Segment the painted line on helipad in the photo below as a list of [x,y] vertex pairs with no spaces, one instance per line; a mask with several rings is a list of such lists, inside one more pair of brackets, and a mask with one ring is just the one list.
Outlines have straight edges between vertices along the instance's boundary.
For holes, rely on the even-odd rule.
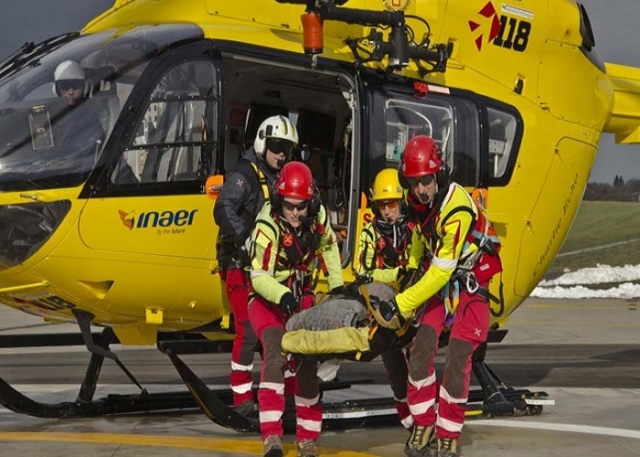
[[[180,436],[170,436],[126,434],[89,433],[25,432],[0,432],[0,441],[62,442],[71,443],[108,444],[147,446],[154,447],[181,448],[194,450],[217,451],[255,455],[263,455],[263,444],[259,440],[249,441],[203,437],[199,436],[190,437]],[[375,455],[361,452],[323,448],[319,445],[319,450],[322,455],[329,455],[337,457],[376,457]],[[294,444],[284,444],[285,455],[292,456],[297,454]]]
[[469,422],[469,426],[476,426],[474,425],[527,429],[531,429],[551,431],[558,431],[576,433],[589,434],[605,436],[620,437],[636,439],[640,439],[640,431],[634,430],[573,424],[559,423],[527,422],[513,420],[504,420],[494,419],[486,420],[482,419]]

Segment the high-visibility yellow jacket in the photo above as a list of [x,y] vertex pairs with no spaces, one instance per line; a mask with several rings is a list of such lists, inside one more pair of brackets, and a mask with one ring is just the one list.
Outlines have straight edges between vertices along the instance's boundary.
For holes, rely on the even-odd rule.
[[375,220],[368,223],[363,229],[359,238],[358,275],[369,276],[376,282],[393,283],[397,280],[398,272],[401,268],[407,270],[410,246],[414,224],[410,222],[403,222],[389,227],[389,234],[384,234],[376,227]]
[[[431,250],[433,255],[430,266],[423,276],[411,287],[398,294],[395,299],[400,312],[404,313],[414,310],[436,294],[449,282],[462,260],[469,258],[474,258],[479,249],[477,244],[468,242],[472,235],[485,236],[488,230],[478,231],[479,227],[475,226],[480,223],[489,224],[485,217],[480,217],[480,211],[467,191],[456,183],[451,183],[438,209],[433,207],[426,220],[419,220],[413,233],[412,244],[409,260],[409,268],[417,268],[424,257],[425,248]],[[454,313],[457,303],[446,303],[450,313]]]
[[[288,292],[295,292],[285,285],[298,275],[309,277],[318,264],[317,259],[320,254],[325,266],[328,283],[331,290],[344,284],[337,240],[334,232],[329,223],[326,211],[321,204],[314,223],[302,229],[312,233],[295,234],[288,228],[288,224],[283,224],[278,217],[271,214],[271,204],[267,201],[258,216],[251,240],[251,264],[250,279],[254,291],[272,303],[279,303],[283,295]],[[311,234],[311,241],[303,243],[299,257],[294,260],[286,253],[302,238],[308,241]]]

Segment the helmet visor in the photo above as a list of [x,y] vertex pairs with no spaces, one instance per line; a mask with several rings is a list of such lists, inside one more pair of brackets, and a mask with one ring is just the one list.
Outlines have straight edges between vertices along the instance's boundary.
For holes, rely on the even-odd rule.
[[286,200],[282,200],[282,208],[288,211],[292,211],[296,208],[299,212],[303,211],[309,207],[310,201],[308,200],[304,200],[301,202],[297,204],[295,204]]
[[387,207],[392,210],[394,210],[399,207],[400,201],[401,200],[394,199],[390,199],[392,200],[387,200],[377,201],[375,202],[378,208],[378,209],[382,210],[386,207]]
[[410,187],[417,187],[419,183],[423,185],[423,186],[427,186],[431,184],[435,181],[435,174],[428,174],[430,175],[426,175],[419,177],[407,177],[406,179]]
[[292,155],[295,148],[296,144],[288,140],[279,138],[266,138],[266,149],[277,155],[283,153],[289,159]]
[[56,81],[56,88],[58,92],[66,91],[71,90],[82,90],[84,87],[84,80],[78,79],[66,79],[62,80]]

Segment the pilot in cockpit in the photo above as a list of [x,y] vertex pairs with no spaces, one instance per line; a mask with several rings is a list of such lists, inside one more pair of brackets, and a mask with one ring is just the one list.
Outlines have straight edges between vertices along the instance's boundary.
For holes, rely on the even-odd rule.
[[100,120],[96,113],[84,101],[88,98],[90,85],[85,76],[85,71],[78,63],[71,60],[67,60],[60,63],[56,68],[54,74],[54,90],[55,94],[66,99],[68,106],[68,111],[58,120],[56,129],[59,133],[59,150],[65,154],[87,159],[96,160],[105,138],[105,133]]

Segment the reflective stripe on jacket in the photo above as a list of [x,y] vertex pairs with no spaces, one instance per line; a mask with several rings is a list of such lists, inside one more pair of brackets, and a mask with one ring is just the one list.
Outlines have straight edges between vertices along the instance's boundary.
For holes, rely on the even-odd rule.
[[[413,235],[409,264],[409,268],[417,268],[423,257],[425,249],[429,249],[433,254],[430,267],[416,284],[396,296],[397,305],[401,312],[408,312],[418,307],[441,290],[452,278],[457,269],[463,265],[470,271],[479,257],[474,255],[482,247],[482,243],[476,242],[476,238],[490,238],[497,244],[497,238],[486,218],[480,211],[466,190],[457,184],[451,183],[438,211],[425,221],[420,220]],[[447,303],[450,313],[455,312],[455,304]],[[473,265],[466,265],[469,261]]]

